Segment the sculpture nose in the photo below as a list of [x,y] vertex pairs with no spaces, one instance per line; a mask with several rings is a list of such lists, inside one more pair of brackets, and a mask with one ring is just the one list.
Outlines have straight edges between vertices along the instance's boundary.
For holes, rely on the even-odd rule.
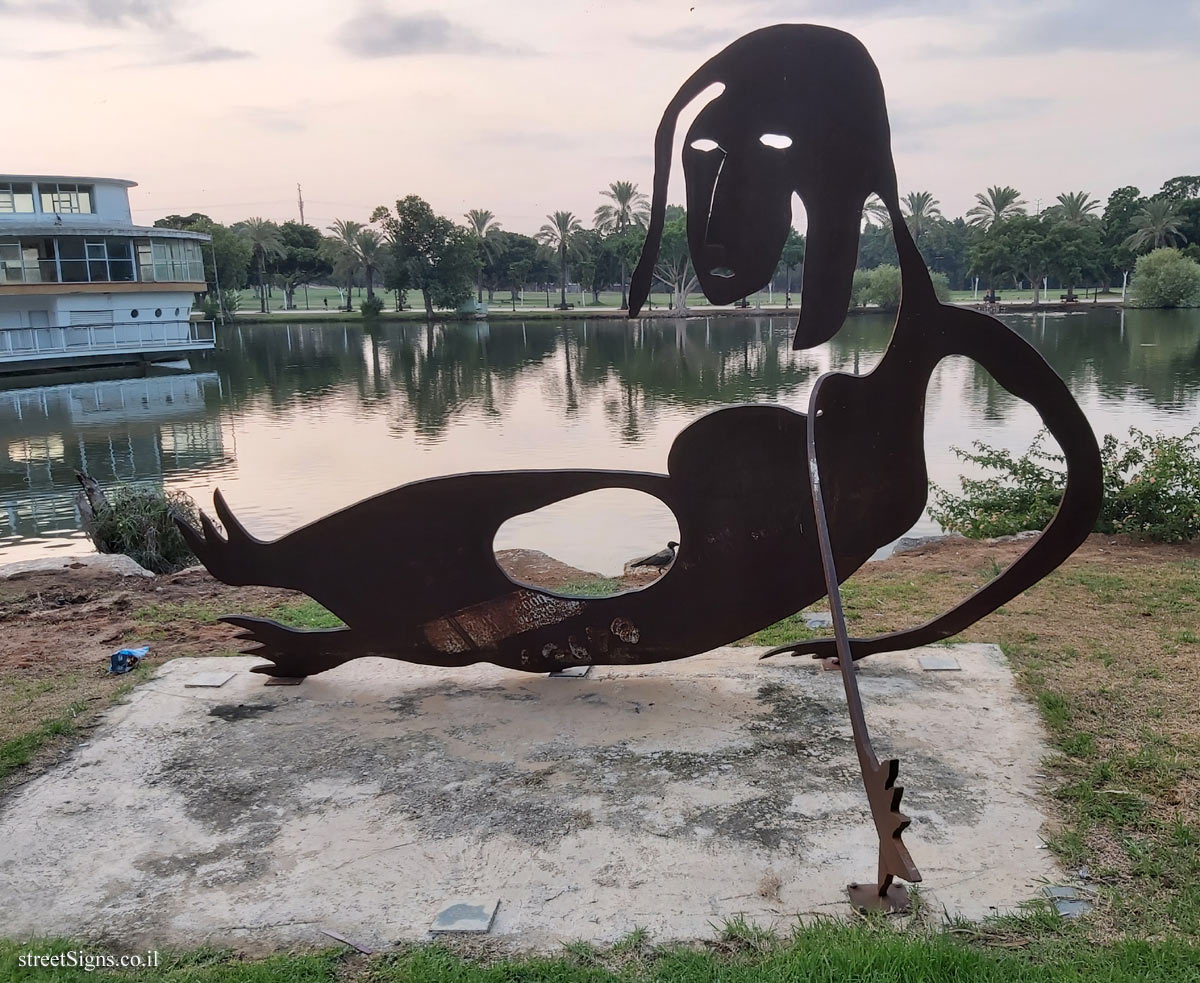
[[800,313],[793,349],[806,349],[826,342],[837,332],[846,317],[851,297],[853,276],[857,260],[862,201],[857,195],[843,191],[839,194],[813,194],[803,200],[809,219],[803,267]]

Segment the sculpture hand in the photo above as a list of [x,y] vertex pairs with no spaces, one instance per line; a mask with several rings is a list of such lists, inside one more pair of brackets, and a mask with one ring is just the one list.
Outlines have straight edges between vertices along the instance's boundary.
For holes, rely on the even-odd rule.
[[256,644],[242,650],[243,654],[259,656],[270,660],[271,664],[254,666],[250,671],[274,676],[303,677],[328,670],[356,657],[361,653],[350,651],[344,646],[351,631],[346,628],[311,630],[292,629],[269,619],[245,616],[227,616],[219,619],[244,629],[236,637]]
[[[793,657],[810,654],[813,659],[837,659],[836,639],[832,638],[799,640],[776,647],[763,654],[759,659],[766,659],[779,654],[790,653]],[[854,660],[856,661],[875,651],[871,644],[875,639],[857,638],[849,639]]]

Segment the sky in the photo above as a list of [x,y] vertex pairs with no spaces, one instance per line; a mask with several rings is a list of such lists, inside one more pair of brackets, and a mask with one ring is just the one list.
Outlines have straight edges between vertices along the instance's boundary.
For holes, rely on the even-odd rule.
[[[887,95],[900,190],[930,190],[947,216],[962,215],[989,184],[1013,184],[1034,209],[1064,191],[1084,190],[1103,201],[1115,187],[1132,184],[1151,194],[1171,175],[1200,172],[1200,120],[1194,57],[1200,46],[1200,0],[786,0],[415,0],[0,0],[0,64],[9,94],[0,123],[0,172],[119,176],[140,182],[130,193],[134,220],[148,224],[165,214],[201,211],[224,223],[255,215],[280,221],[297,218],[296,183],[303,185],[306,221],[323,228],[339,217],[365,221],[374,207],[416,193],[456,220],[469,208],[489,208],[507,230],[533,234],[551,210],[571,209],[589,225],[603,188],[620,178],[651,186],[653,136],[663,109],[684,79],[701,63],[746,31],[778,22],[818,22],[850,31],[864,42],[880,68]],[[670,199],[683,201],[682,183],[676,166]]]

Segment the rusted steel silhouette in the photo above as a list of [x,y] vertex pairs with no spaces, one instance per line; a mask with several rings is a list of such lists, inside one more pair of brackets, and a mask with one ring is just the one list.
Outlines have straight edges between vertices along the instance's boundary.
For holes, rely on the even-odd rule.
[[[810,25],[778,25],[747,34],[701,66],[672,99],[657,130],[651,217],[645,249],[631,281],[630,316],[636,316],[647,296],[661,238],[676,121],[681,111],[714,83],[724,90],[701,109],[683,140],[689,249],[704,293],[715,303],[729,303],[762,288],[774,272],[790,225],[792,192],[804,201],[809,225],[796,349],[819,345],[835,335],[848,309],[864,200],[875,192],[888,209],[901,265],[903,293],[892,340],[878,366],[865,376],[827,372],[813,386],[807,415],[764,404],[736,406],[711,412],[683,430],[670,449],[667,474],[582,470],[473,473],[415,482],[360,502],[271,542],[251,537],[218,492],[213,495],[225,537],[202,515],[202,529],[181,528],[209,572],[226,583],[267,585],[303,591],[335,613],[347,627],[303,632],[260,617],[227,617],[270,663],[254,670],[277,676],[308,676],[368,654],[445,667],[485,662],[536,673],[587,664],[644,664],[684,658],[739,639],[828,596],[835,635],[772,650],[835,660],[840,665],[859,761],[880,841],[876,883],[850,888],[859,907],[903,908],[908,895],[894,880],[921,880],[900,836],[910,821],[899,811],[898,761],[878,761],[866,726],[853,663],[868,655],[931,643],[962,631],[1052,571],[1085,539],[1098,513],[1102,491],[1099,452],[1088,422],[1061,380],[1031,346],[1001,322],[978,312],[941,305],[900,211],[882,83],[866,49],[849,34]],[[838,586],[877,550],[905,533],[920,517],[928,497],[923,435],[925,393],[934,366],[949,354],[972,357],[1006,389],[1034,406],[1065,454],[1069,476],[1060,509],[1041,536],[1002,574],[949,611],[917,627],[868,638],[848,637]],[[616,487],[646,492],[664,502],[678,519],[680,547],[665,576],[647,587],[610,597],[572,597],[513,581],[496,563],[492,540],[504,520],[583,492]]]

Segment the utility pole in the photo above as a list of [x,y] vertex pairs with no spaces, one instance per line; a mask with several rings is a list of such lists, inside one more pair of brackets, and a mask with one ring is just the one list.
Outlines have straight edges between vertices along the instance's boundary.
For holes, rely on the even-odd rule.
[[297,183],[298,203],[300,221],[301,225],[305,224],[304,211],[304,205],[300,182]]

